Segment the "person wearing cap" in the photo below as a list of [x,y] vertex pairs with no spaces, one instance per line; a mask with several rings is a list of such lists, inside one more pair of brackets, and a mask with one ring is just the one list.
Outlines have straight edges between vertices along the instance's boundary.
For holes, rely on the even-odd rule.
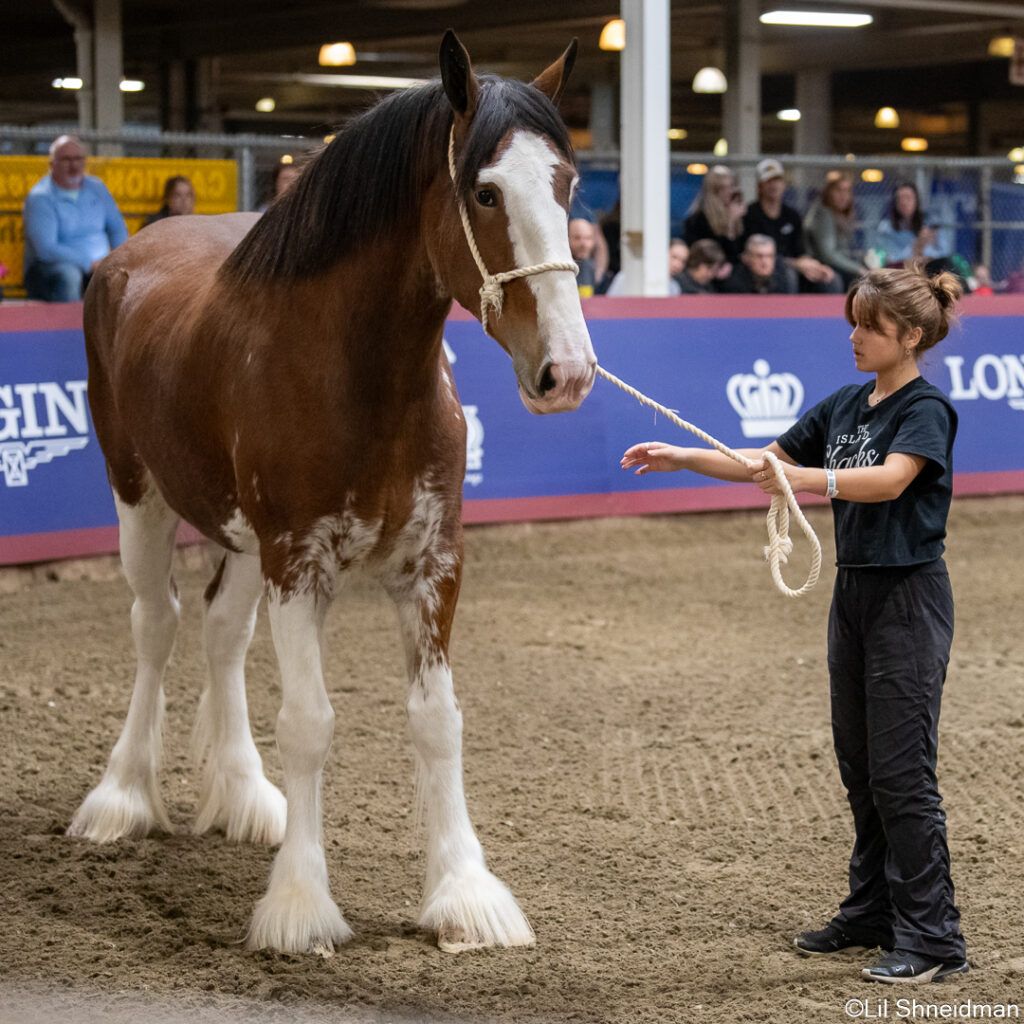
[[810,256],[805,249],[801,216],[795,209],[784,203],[785,182],[783,165],[777,159],[767,157],[756,165],[758,199],[749,204],[744,215],[743,234],[744,239],[754,235],[766,235],[775,241],[778,257],[799,276],[800,291],[840,293],[843,289],[842,280],[832,268]]
[[50,146],[50,174],[33,186],[26,199],[23,210],[25,237],[25,285],[28,298],[51,302],[79,301],[94,269],[109,252],[128,238],[127,228],[115,201],[101,180],[86,174],[87,151],[75,136],[61,135]]

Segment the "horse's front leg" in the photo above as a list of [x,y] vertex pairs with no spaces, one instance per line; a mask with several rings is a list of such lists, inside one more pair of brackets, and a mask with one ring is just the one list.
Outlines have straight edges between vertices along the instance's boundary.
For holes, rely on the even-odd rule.
[[286,952],[311,952],[329,956],[336,946],[352,937],[352,932],[331,896],[322,838],[321,784],[323,768],[333,735],[334,717],[322,676],[320,634],[328,602],[311,592],[283,596],[273,584],[269,589],[269,618],[282,678],[282,705],[277,722],[277,738],[285,776],[287,811],[284,839],[273,864],[268,890],[256,906],[247,939],[249,949],[269,947]]
[[530,946],[535,942],[533,930],[507,887],[487,870],[483,851],[470,820],[464,795],[462,765],[462,715],[454,691],[448,656],[449,633],[458,595],[462,555],[460,542],[454,550],[425,560],[409,574],[387,587],[398,607],[409,672],[408,716],[415,749],[417,803],[426,831],[426,877],[419,926],[437,934],[438,946],[447,953],[492,946]]

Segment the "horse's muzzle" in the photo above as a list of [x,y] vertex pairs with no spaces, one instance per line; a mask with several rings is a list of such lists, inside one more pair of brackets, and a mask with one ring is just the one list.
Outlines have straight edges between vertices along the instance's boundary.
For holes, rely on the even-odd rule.
[[544,414],[576,410],[591,391],[596,373],[596,361],[561,363],[549,362],[543,367],[533,387],[529,390],[520,382],[519,393],[524,406],[533,414]]

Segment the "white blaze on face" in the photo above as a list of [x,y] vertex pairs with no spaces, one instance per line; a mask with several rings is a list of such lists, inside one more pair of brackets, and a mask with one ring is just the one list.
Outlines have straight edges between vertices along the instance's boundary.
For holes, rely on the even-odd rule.
[[[560,160],[548,143],[538,135],[520,129],[513,135],[511,143],[495,164],[482,170],[478,179],[482,183],[493,184],[501,189],[516,266],[521,267],[552,261],[571,261],[566,210],[556,201],[553,187],[554,171]],[[569,369],[583,367],[595,358],[582,312],[575,277],[567,272],[553,270],[524,278],[536,298],[540,338],[546,343],[550,360]]]

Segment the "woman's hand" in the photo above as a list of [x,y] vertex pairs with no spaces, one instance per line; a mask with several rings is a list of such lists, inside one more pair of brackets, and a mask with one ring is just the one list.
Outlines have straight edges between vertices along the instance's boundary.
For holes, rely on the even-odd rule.
[[650,472],[666,472],[679,470],[685,468],[686,449],[660,442],[644,442],[630,447],[624,454],[620,462],[621,468],[626,469],[636,466],[635,475],[644,475]]
[[[783,493],[774,468],[764,459],[761,464],[756,464],[750,468],[750,480],[766,493],[773,495]],[[782,470],[788,481],[793,492],[799,492],[808,488],[808,481],[803,467],[790,465],[780,460]]]

